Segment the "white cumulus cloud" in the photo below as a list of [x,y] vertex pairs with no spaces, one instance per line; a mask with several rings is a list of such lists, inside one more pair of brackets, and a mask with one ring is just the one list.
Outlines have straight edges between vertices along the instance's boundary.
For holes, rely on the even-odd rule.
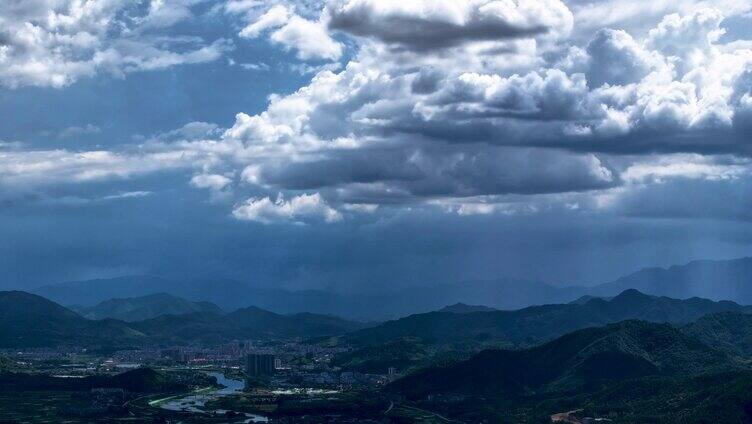
[[226,39],[207,43],[200,39],[188,40],[164,34],[145,35],[144,29],[156,30],[167,28],[192,16],[190,6],[196,1],[184,0],[150,0],[146,15],[140,16],[134,2],[122,0],[81,1],[77,0],[9,0],[0,7],[0,85],[12,88],[31,85],[36,86],[64,87],[82,78],[106,71],[120,76],[130,72],[163,69],[175,65],[213,61],[233,46]]
[[297,195],[287,200],[281,194],[273,202],[269,197],[248,199],[233,210],[233,216],[240,220],[256,221],[266,224],[281,222],[304,223],[321,221],[330,223],[342,220],[342,214],[329,206],[319,193]]

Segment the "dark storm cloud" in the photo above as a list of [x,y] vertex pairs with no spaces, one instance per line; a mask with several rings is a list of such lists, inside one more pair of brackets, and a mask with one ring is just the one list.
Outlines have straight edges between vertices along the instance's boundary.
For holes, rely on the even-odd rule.
[[733,121],[733,125],[740,135],[748,140],[752,137],[752,69],[748,69],[737,79],[732,96],[732,100],[737,108]]
[[491,41],[534,36],[548,32],[549,28],[543,25],[518,26],[502,20],[475,16],[468,22],[460,24],[449,22],[439,22],[418,16],[392,15],[387,18],[373,16],[372,12],[363,5],[359,8],[351,8],[346,11],[335,9],[331,11],[330,29],[343,31],[356,36],[375,38],[385,43],[401,48],[418,51],[426,51],[459,46],[470,41]]
[[594,37],[587,46],[586,50],[590,58],[586,71],[587,83],[592,87],[599,87],[605,84],[614,85],[624,85],[639,82],[650,72],[650,58],[633,39],[629,34],[624,31],[608,29],[603,29],[598,31]]
[[425,94],[429,94],[438,90],[441,82],[446,76],[439,70],[431,67],[425,67],[420,69],[416,77],[411,84],[412,93]]
[[[167,26],[177,15],[153,15],[149,32],[200,37],[183,47],[211,46],[210,40],[233,39],[234,50],[220,49],[223,56],[192,57],[202,65],[181,68],[190,58],[130,47],[130,53],[149,53],[154,62],[120,63],[106,69],[56,68],[71,57],[48,63],[56,73],[18,73],[25,60],[65,51],[42,43],[22,55],[19,43],[0,69],[16,69],[0,91],[0,114],[11,117],[0,130],[0,285],[27,286],[65,280],[145,273],[181,278],[201,276],[235,278],[264,286],[331,287],[354,291],[513,275],[562,282],[600,282],[646,265],[668,265],[698,258],[725,258],[750,254],[749,138],[752,134],[752,59],[742,36],[720,35],[724,13],[741,13],[726,0],[722,11],[699,10],[692,1],[654,5],[616,0],[570,2],[575,17],[557,0],[496,1],[476,0],[331,0],[325,8],[318,2],[285,3],[285,20],[251,38],[237,36],[278,3],[225,3],[228,12],[196,16],[213,6],[187,7],[195,16]],[[341,62],[302,64],[295,56],[316,47],[321,38],[343,47]],[[95,34],[103,47],[115,44],[107,31]],[[240,64],[264,63],[269,70],[255,73]],[[314,72],[303,77],[290,70],[297,66]],[[145,17],[151,3],[143,1],[137,15]],[[21,85],[60,86],[55,91]],[[128,73],[153,64],[151,72]]]
[[752,179],[749,175],[741,178],[713,180],[694,179],[669,181],[664,183],[647,186],[627,193],[614,206],[627,216],[646,218],[669,219],[697,219],[743,221],[752,222]]
[[[418,144],[411,140],[409,150],[403,147],[337,152],[327,159],[287,163],[276,163],[265,166],[259,177],[267,184],[280,189],[305,190],[318,190],[350,184],[386,183],[398,197],[407,194],[416,197],[463,197],[479,195],[553,193],[611,188],[619,183],[615,172],[593,155],[577,155],[554,150],[498,147],[484,144],[442,145],[435,141]],[[379,196],[393,197],[384,191],[375,191],[381,194],[368,201],[379,204],[384,199]],[[364,191],[358,190],[357,199],[363,201]],[[344,195],[339,195],[340,201],[353,201]]]

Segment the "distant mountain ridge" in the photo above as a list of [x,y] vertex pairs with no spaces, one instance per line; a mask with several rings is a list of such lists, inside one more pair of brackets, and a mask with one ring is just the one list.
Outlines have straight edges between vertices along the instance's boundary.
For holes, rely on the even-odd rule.
[[729,300],[742,304],[752,304],[752,257],[723,261],[696,261],[667,268],[646,268],[613,281],[591,287],[574,286],[568,287],[553,286],[542,282],[509,278],[504,278],[488,281],[467,281],[461,283],[409,288],[376,294],[346,294],[329,292],[324,290],[301,290],[297,291],[259,288],[250,283],[224,279],[171,280],[152,276],[130,276],[108,279],[66,282],[37,288],[33,292],[65,305],[80,305],[88,307],[113,298],[137,297],[159,293],[167,293],[193,302],[204,301],[211,302],[226,310],[255,306],[282,314],[305,312],[335,315],[358,320],[383,320],[432,311],[457,303],[486,306],[503,310],[513,310],[535,305],[558,304],[586,300],[590,297],[612,297],[632,287],[646,294],[683,299],[698,297],[714,300]]
[[363,327],[363,324],[327,315],[311,314],[282,315],[256,308],[244,308],[228,314],[212,312],[197,312],[180,315],[163,315],[142,321],[126,322],[114,319],[90,320],[56,303],[35,294],[17,291],[0,292],[0,348],[21,348],[67,346],[90,347],[123,347],[147,344],[154,345],[200,341],[221,342],[238,339],[278,337],[311,337],[340,335]]
[[638,319],[652,322],[682,324],[691,322],[705,315],[721,312],[739,312],[752,313],[752,308],[727,301],[717,302],[696,298],[683,300],[647,295],[631,288],[610,299],[592,298],[583,303],[572,303],[529,307],[514,311],[495,311],[460,314],[445,312],[435,312],[413,315],[349,334],[345,339],[358,346],[377,345],[405,338],[415,338],[430,343],[450,343],[481,339],[512,347],[527,346],[547,341],[573,331],[588,327],[599,326],[630,319]]
[[447,306],[443,308],[439,309],[439,312],[446,312],[463,314],[467,313],[482,312],[488,312],[497,310],[497,309],[481,305],[469,305],[462,303],[455,303],[455,304]]
[[164,315],[151,319],[132,323],[133,327],[157,340],[175,343],[186,341],[213,343],[235,339],[279,337],[315,337],[339,335],[362,328],[364,324],[332,316],[306,313],[285,315],[275,313],[254,307],[250,307],[237,310],[228,314],[222,314],[202,312],[183,315]]
[[730,300],[742,304],[748,305],[752,304],[752,258],[745,257],[731,260],[699,260],[690,262],[684,265],[677,265],[666,268],[646,268],[613,281],[588,289],[589,294],[600,296],[612,296],[630,288],[636,289],[644,293],[660,296],[667,296],[681,299],[697,297],[713,300]]
[[110,299],[91,307],[80,307],[74,306],[70,308],[84,317],[93,320],[109,318],[130,322],[145,320],[168,314],[177,315],[199,312],[209,312],[221,314],[222,310],[217,306],[209,302],[191,302],[181,298],[164,293],[158,293],[139,297]]
[[500,279],[492,281],[475,281],[458,284],[427,287],[410,287],[398,291],[378,294],[341,294],[318,290],[303,290],[297,291],[258,288],[249,283],[223,279],[211,280],[184,280],[178,281],[149,276],[128,276],[116,278],[68,282],[39,287],[33,292],[65,305],[79,305],[86,307],[114,298],[138,297],[158,293],[166,293],[192,301],[205,301],[213,303],[225,310],[232,310],[249,306],[254,306],[283,314],[307,312],[340,316],[351,319],[368,321],[390,319],[415,313],[432,311],[454,303],[481,304],[500,309],[517,309],[546,299],[544,303],[560,303],[571,300],[569,289],[556,288],[540,282],[515,279]]
[[84,318],[74,312],[40,296],[20,291],[6,291],[0,293],[0,347],[46,347],[64,344],[79,343],[84,346],[98,343],[106,339],[116,339],[124,343],[142,338],[142,334],[119,321],[112,320],[92,321]]

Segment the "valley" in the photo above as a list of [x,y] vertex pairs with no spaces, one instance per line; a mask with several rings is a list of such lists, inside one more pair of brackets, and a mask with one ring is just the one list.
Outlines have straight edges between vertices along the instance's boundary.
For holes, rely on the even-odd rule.
[[[124,422],[134,417],[151,422],[377,423],[476,422],[615,422],[703,422],[713,416],[725,422],[748,419],[752,381],[752,308],[732,302],[651,296],[631,288],[610,298],[586,297],[572,302],[506,310],[458,304],[429,313],[415,314],[382,323],[365,323],[312,313],[281,314],[250,306],[227,312],[204,301],[197,312],[195,304],[173,296],[150,296],[108,301],[89,310],[115,310],[123,320],[109,317],[93,320],[39,296],[21,292],[0,292],[0,301],[9,305],[0,316],[1,343],[0,357],[0,402],[5,406],[0,421],[32,416],[35,423],[49,421],[55,416],[65,416],[69,422]],[[256,376],[247,362],[254,358],[270,357],[270,370]],[[138,320],[156,299],[166,313]],[[721,417],[714,410],[720,406],[726,414]]]

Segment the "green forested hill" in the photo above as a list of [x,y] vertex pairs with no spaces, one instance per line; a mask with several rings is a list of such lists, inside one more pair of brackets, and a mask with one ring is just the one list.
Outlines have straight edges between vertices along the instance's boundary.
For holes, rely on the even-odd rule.
[[731,312],[707,315],[690,324],[686,325],[683,329],[686,333],[691,335],[711,346],[724,351],[747,358],[752,357],[752,315],[748,314]]
[[407,337],[418,339],[425,343],[437,344],[477,340],[488,341],[500,346],[522,347],[535,345],[579,329],[632,319],[681,324],[691,322],[705,315],[725,311],[752,312],[752,308],[731,302],[717,302],[696,298],[683,300],[645,295],[635,290],[628,290],[611,299],[594,298],[581,303],[536,306],[513,311],[495,311],[458,314],[445,312],[435,312],[414,315],[355,332],[345,337],[349,342],[357,346],[377,345]]
[[390,385],[389,390],[417,399],[430,394],[487,395],[498,397],[520,397],[538,394],[590,390],[606,383],[648,376],[688,375],[738,368],[739,364],[725,353],[715,350],[669,325],[635,321],[626,321],[604,327],[585,329],[568,334],[553,341],[534,348],[516,351],[504,350],[486,350],[467,360],[441,367],[432,367],[412,374]]
[[108,318],[131,322],[154,318],[158,316],[167,314],[176,315],[201,312],[223,313],[219,307],[209,302],[193,302],[164,293],[157,293],[138,297],[110,299],[91,307],[71,307],[79,314],[90,319],[104,319]]

